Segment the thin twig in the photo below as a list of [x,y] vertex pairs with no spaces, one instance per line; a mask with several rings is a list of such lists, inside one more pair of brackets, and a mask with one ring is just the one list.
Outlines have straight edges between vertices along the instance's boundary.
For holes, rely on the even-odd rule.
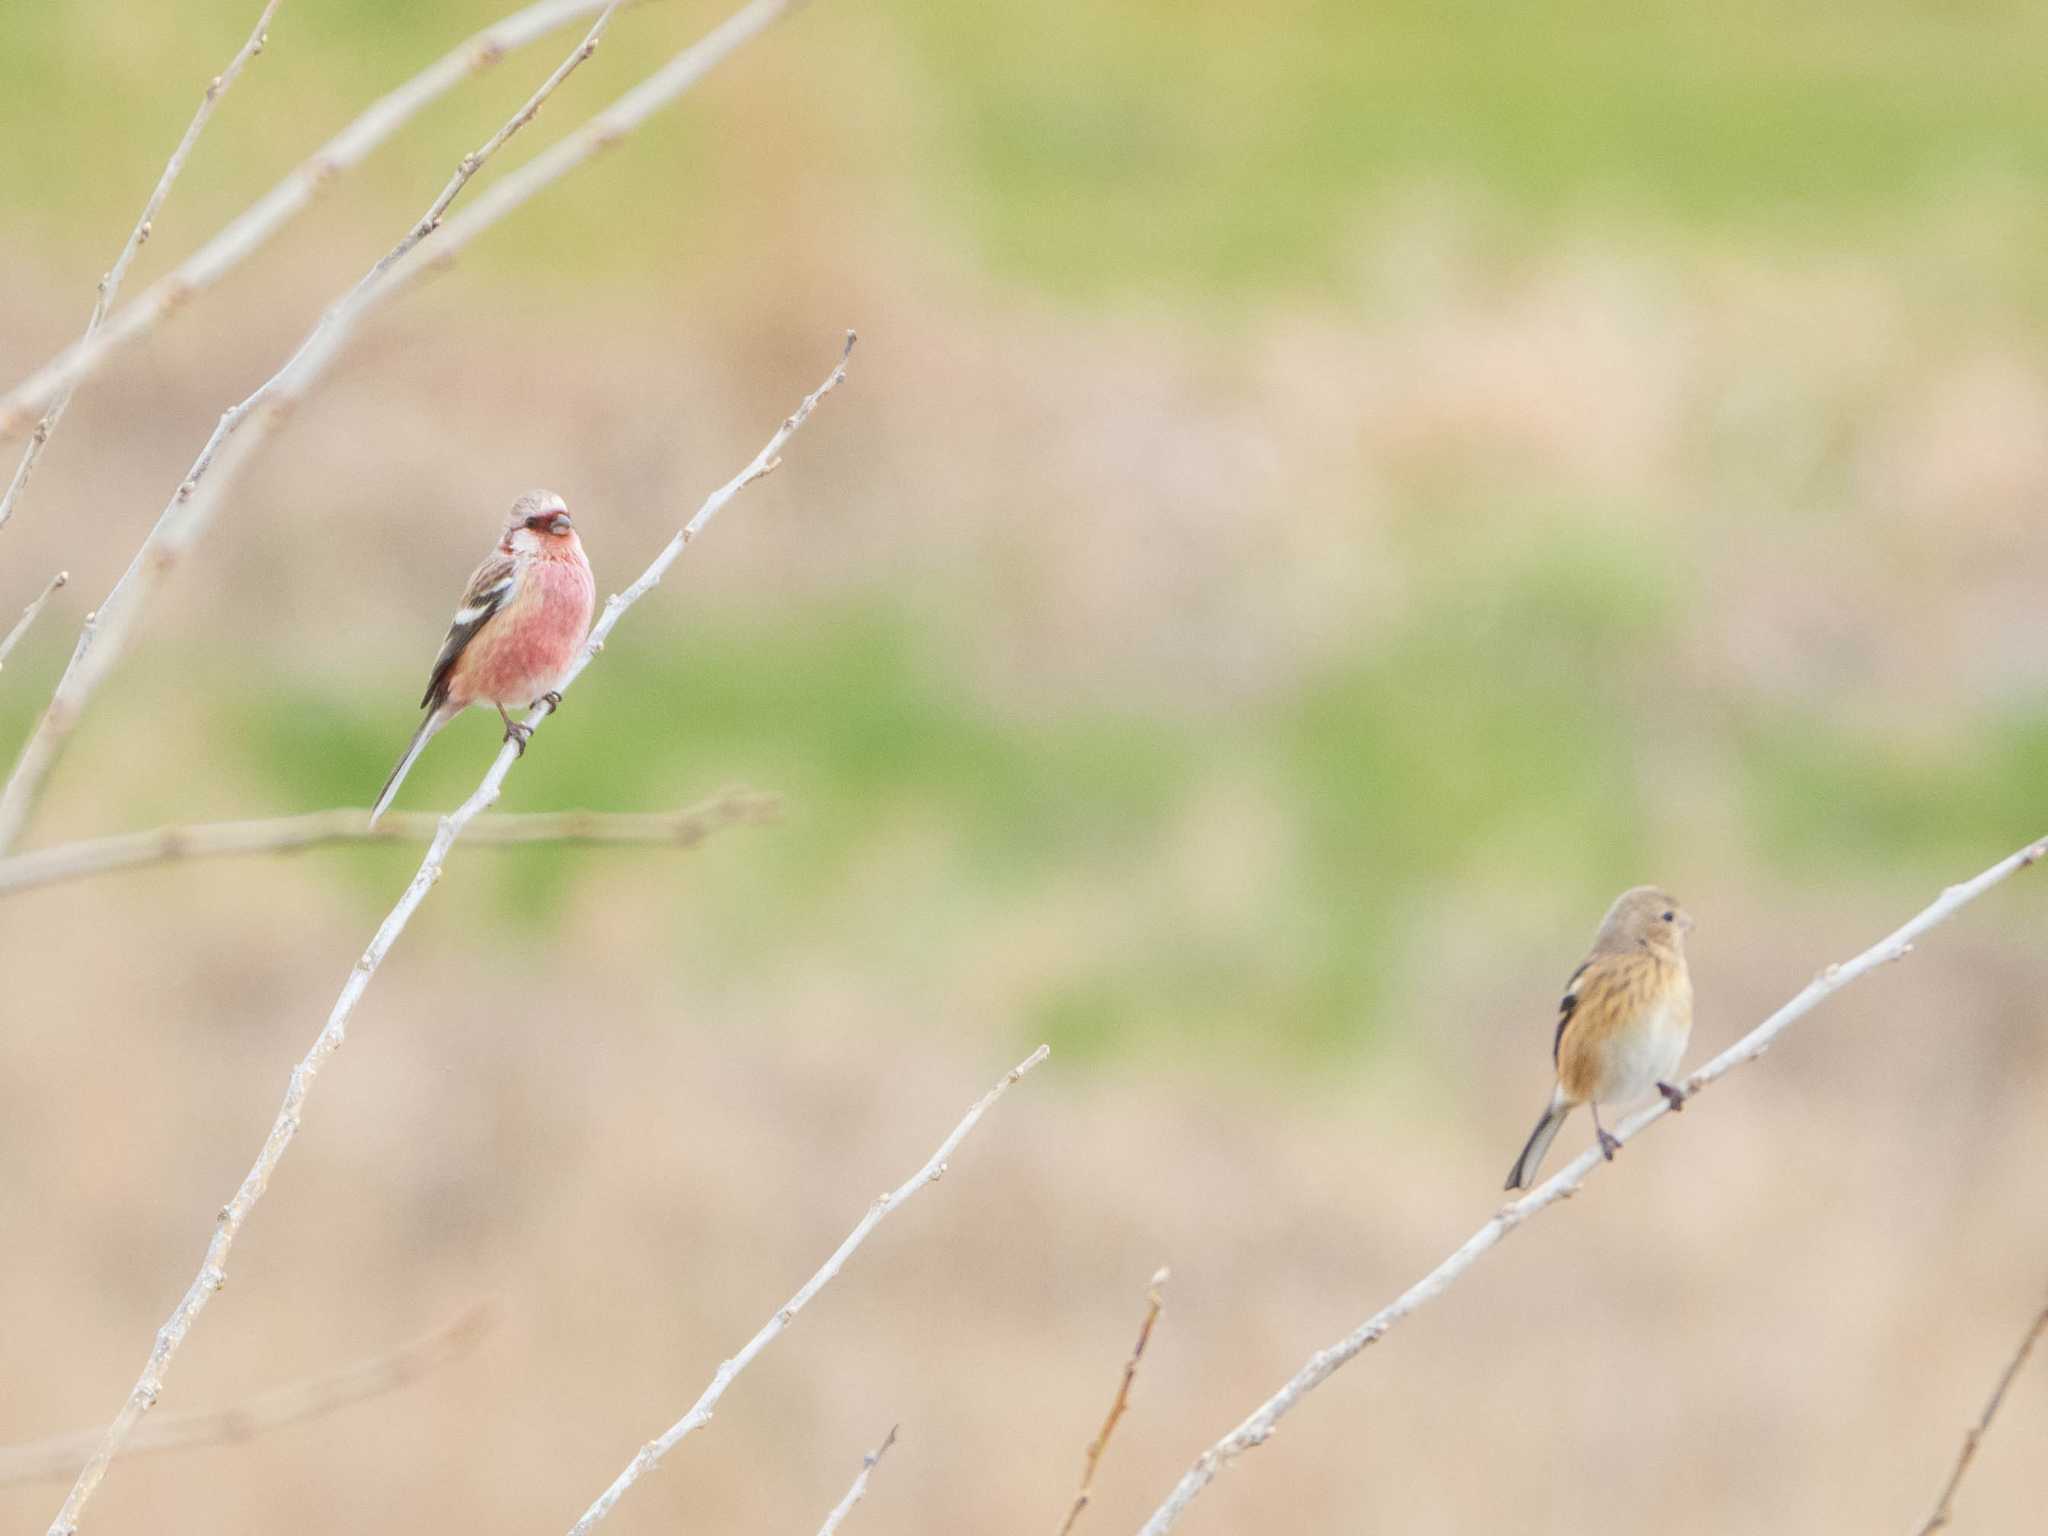
[[4,663],[55,593],[69,582],[68,572],[60,571],[48,583],[41,593],[25,609],[21,617],[0,642],[0,667],[4,667]]
[[928,1161],[904,1183],[875,1201],[834,1253],[735,1355],[723,1363],[690,1411],[655,1439],[644,1445],[614,1481],[571,1528],[570,1536],[586,1536],[614,1507],[622,1495],[664,1458],[683,1438],[710,1421],[715,1407],[731,1384],[841,1270],[847,1260],[882,1220],[914,1195],[943,1176],[956,1149],[988,1109],[1017,1081],[1046,1058],[1050,1048],[1042,1044],[976,1102]]
[[[476,791],[452,814],[444,818],[415,875],[354,966],[313,1045],[292,1072],[285,1098],[257,1157],[229,1203],[221,1209],[200,1270],[159,1331],[142,1372],[50,1527],[50,1536],[73,1536],[81,1510],[143,1414],[156,1403],[171,1363],[198,1316],[226,1280],[225,1263],[237,1237],[298,1130],[311,1087],[320,1070],[345,1041],[349,1018],[386,954],[442,872],[448,852],[467,826],[496,800],[518,754],[515,741],[507,739]],[[767,472],[762,461],[790,437],[821,398],[845,376],[844,354],[832,374],[774,434],[767,449],[732,481],[717,489],[629,592],[635,597],[651,588],[693,529],[699,528],[745,484]],[[604,636],[632,602],[615,596],[569,673],[556,687],[564,695],[602,646]],[[531,710],[528,723],[537,729],[548,713],[546,704]]]
[[[668,543],[636,581],[623,592],[610,596],[589,638],[557,691],[562,691],[594,660],[623,613],[655,587],[681,554],[739,492],[780,467],[782,447],[800,430],[820,402],[846,379],[848,362],[859,337],[851,328],[846,333],[838,363],[824,381],[801,402],[749,464],[706,498],[692,518]],[[531,711],[525,723],[537,729],[551,712],[543,706]],[[501,764],[516,755],[510,744],[499,753]]]
[[1954,1496],[1998,1410],[2007,1391],[2025,1364],[2034,1346],[2048,1328],[2048,1306],[2044,1306],[2034,1319],[2005,1368],[1977,1423],[1968,1430],[1956,1462],[1933,1513],[1916,1535],[1929,1536],[1949,1525]]
[[[140,612],[173,567],[201,536],[240,469],[329,368],[365,317],[433,267],[441,265],[496,222],[683,94],[715,66],[792,7],[794,0],[754,0],[579,129],[482,192],[465,211],[440,224],[433,260],[404,260],[362,280],[324,316],[285,365],[250,396],[226,412],[115,588],[82,629],[71,660],[0,793],[0,854],[14,847],[36,798],[90,698],[118,661]],[[559,70],[511,120],[512,125],[530,119],[540,102],[568,71]],[[420,239],[416,223],[394,250],[409,250]],[[588,37],[571,59],[587,58]]]
[[565,58],[518,112],[501,125],[485,143],[462,160],[432,204],[406,237],[384,255],[359,282],[350,297],[380,280],[399,261],[422,240],[439,229],[443,215],[470,179],[512,136],[534,120],[543,104],[568,75],[592,56],[623,0],[609,0],[578,49]]
[[1147,1291],[1146,1310],[1135,1344],[1123,1368],[1120,1383],[1108,1414],[1099,1431],[1087,1448],[1084,1467],[1075,1497],[1059,1529],[1058,1536],[1068,1536],[1090,1501],[1092,1484],[1102,1456],[1117,1425],[1127,1409],[1130,1392],[1143,1354],[1163,1306],[1161,1289],[1169,1277],[1169,1271],[1162,1266],[1153,1276]]
[[883,1442],[873,1451],[864,1457],[861,1470],[841,1501],[830,1513],[821,1527],[818,1536],[834,1536],[846,1516],[865,1494],[870,1475],[897,1438],[898,1428],[893,1426]]
[[[153,1421],[137,1431],[126,1451],[130,1456],[247,1440],[284,1426],[324,1416],[350,1404],[393,1392],[470,1352],[497,1323],[499,1310],[493,1303],[478,1303],[438,1330],[390,1352],[259,1395],[238,1406]],[[0,1486],[59,1480],[71,1476],[80,1459],[90,1453],[103,1431],[97,1428],[30,1444],[0,1447]]]
[[[1391,1303],[1334,1344],[1314,1354],[1271,1398],[1203,1453],[1142,1528],[1142,1536],[1163,1536],[1224,1465],[1268,1439],[1281,1419],[1301,1399],[1412,1312],[1439,1296],[1482,1256],[1533,1215],[1573,1195],[1603,1160],[1599,1148],[1590,1148],[1539,1187],[1501,1209],[1447,1259]],[[1831,995],[1881,965],[1904,958],[1918,937],[2015,873],[2048,856],[2048,838],[2016,852],[1968,882],[1947,888],[1939,899],[1887,937],[1847,962],[1828,966],[1814,981],[1740,1040],[1688,1077],[1681,1087],[1687,1099],[1738,1066],[1763,1055],[1783,1031]],[[1625,1142],[1670,1111],[1669,1102],[1660,1098],[1622,1123],[1613,1133]]]
[[[425,842],[435,834],[441,818],[425,812],[388,814],[372,829],[363,809],[339,808],[295,816],[168,827],[55,846],[0,860],[0,895],[156,863],[183,859],[297,851],[337,843]],[[600,813],[585,811],[491,815],[480,818],[467,832],[471,845],[586,844],[594,845],[663,844],[692,849],[718,830],[737,824],[761,824],[774,820],[780,807],[777,798],[734,790],[695,807],[661,813]]]
[[0,441],[24,431],[37,411],[94,373],[120,349],[149,332],[252,255],[338,177],[356,167],[429,105],[517,50],[535,42],[566,25],[607,7],[609,0],[540,0],[472,35],[421,72],[369,106],[183,263],[0,398]]
[[[436,227],[449,202],[492,154],[537,113],[540,105],[594,50],[619,2],[610,0],[584,40],[483,147],[464,158],[453,177],[424,215],[321,321],[284,368],[224,414],[159,519],[104,602],[87,619],[48,708],[20,754],[0,798],[0,853],[14,846],[34,800],[92,692],[117,661],[138,612],[203,526],[214,499],[199,495],[220,452],[251,413],[277,395],[317,337],[382,284],[382,275]],[[252,427],[251,438],[260,440],[275,413]],[[223,469],[221,479],[232,478],[232,469]]]
[[[209,82],[199,106],[165,166],[138,219],[113,264],[98,282],[95,301],[78,347],[89,345],[109,313],[133,258],[151,234],[156,220],[190,153],[214,111],[250,59],[261,52],[267,41],[267,29],[283,0],[267,0],[248,37],[226,67]],[[76,391],[77,379],[53,391],[5,494],[0,496],[0,528],[7,524],[28,480]]]

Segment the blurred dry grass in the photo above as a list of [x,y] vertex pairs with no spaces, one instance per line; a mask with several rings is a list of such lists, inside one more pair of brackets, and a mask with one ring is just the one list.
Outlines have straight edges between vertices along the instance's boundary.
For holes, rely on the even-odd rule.
[[[935,120],[910,35],[817,11],[740,63],[668,142],[719,147],[700,185],[647,180],[653,147],[506,233],[518,249],[411,300],[242,484],[205,568],[182,579],[57,778],[37,839],[367,796],[410,727],[410,689],[499,504],[530,482],[565,490],[615,586],[811,382],[847,322],[866,337],[852,386],[630,623],[517,776],[506,807],[672,805],[735,778],[791,795],[790,822],[689,854],[463,855],[384,970],[165,1402],[212,1405],[392,1344],[488,1293],[511,1318],[478,1357],[403,1395],[247,1445],[116,1467],[94,1526],[561,1529],[1010,1060],[1046,1031],[1061,1047],[615,1519],[625,1530],[811,1530],[889,1422],[905,1433],[849,1529],[1052,1529],[1157,1265],[1173,1265],[1169,1307],[1082,1529],[1131,1529],[1201,1445],[1477,1225],[1543,1091],[1549,1001],[1614,885],[1664,879],[1695,909],[1703,1053],[1961,876],[2042,831],[2048,688],[2036,574],[2048,560],[2048,370],[1999,193],[1938,182],[1952,212],[1916,235],[1773,238],[1595,213],[1533,230],[1451,176],[1406,184],[1320,250],[1315,288],[1249,286],[1212,305],[1146,289],[1139,264],[1082,303],[975,245],[902,148]],[[1832,1006],[1330,1384],[1195,1512],[1188,1529],[1904,1529],[1921,1515],[2048,1272],[2048,1069],[2038,873]],[[408,857],[375,851],[148,873],[6,904],[0,1039],[0,1440],[35,1437],[111,1410]],[[260,375],[410,204],[363,188],[83,396],[0,557],[0,600],[62,563],[78,592],[0,681],[9,741],[220,407]],[[47,210],[1,247],[0,352],[8,373],[64,341],[86,296],[65,220]],[[2048,1376],[2020,1382],[1962,1497],[1965,1525],[2023,1529],[2039,1510]],[[586,283],[576,210],[648,209],[642,261]],[[437,744],[408,803],[443,804],[482,770],[483,725]],[[56,1490],[11,1490],[7,1518],[46,1519]],[[444,161],[394,155],[430,191]]]

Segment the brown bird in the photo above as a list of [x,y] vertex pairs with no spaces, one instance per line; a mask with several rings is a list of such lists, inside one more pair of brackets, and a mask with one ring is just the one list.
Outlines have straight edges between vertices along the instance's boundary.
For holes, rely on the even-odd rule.
[[1692,1021],[1692,992],[1682,940],[1694,921],[1666,891],[1645,885],[1624,892],[1605,915],[1588,955],[1571,977],[1561,1001],[1552,1048],[1557,1082],[1550,1102],[1508,1175],[1507,1190],[1528,1188],[1554,1136],[1573,1108],[1590,1104],[1601,1151],[1610,1162],[1620,1143],[1600,1124],[1599,1106],[1638,1099],[1655,1086],[1677,1111],[1683,1107],[1684,1093],[1670,1082],[1684,1053]]

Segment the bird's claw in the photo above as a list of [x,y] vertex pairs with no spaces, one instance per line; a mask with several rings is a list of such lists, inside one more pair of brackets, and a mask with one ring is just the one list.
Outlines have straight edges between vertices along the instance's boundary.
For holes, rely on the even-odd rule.
[[518,757],[522,757],[533,731],[532,727],[520,722],[507,721],[503,740],[515,745]]
[[1621,1148],[1622,1144],[1618,1138],[1601,1128],[1598,1132],[1598,1144],[1603,1157],[1607,1161],[1612,1162],[1617,1151]]
[[561,706],[562,696],[560,691],[550,690],[535,701],[535,707],[545,705],[551,715]]
[[1687,1096],[1683,1090],[1667,1082],[1659,1081],[1655,1085],[1666,1101],[1672,1111],[1679,1112],[1683,1110]]

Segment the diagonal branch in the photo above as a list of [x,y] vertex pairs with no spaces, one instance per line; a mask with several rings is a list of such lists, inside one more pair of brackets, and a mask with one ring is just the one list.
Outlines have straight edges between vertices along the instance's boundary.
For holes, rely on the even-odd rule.
[[237,267],[315,199],[338,176],[353,169],[429,105],[507,56],[576,20],[606,8],[609,0],[539,0],[471,36],[423,71],[372,104],[193,255],[0,398],[0,440],[20,433],[34,414],[99,370],[117,351],[147,333]]
[[[0,897],[26,890],[160,862],[300,850],[343,843],[425,842],[433,838],[440,818],[428,812],[388,814],[372,829],[363,809],[339,808],[295,816],[168,827],[55,846],[0,860]],[[468,831],[472,845],[509,846],[545,843],[599,845],[665,844],[692,849],[726,826],[773,822],[780,810],[776,797],[732,790],[698,806],[662,813],[602,813],[575,811],[481,817]]]
[[[497,1323],[497,1307],[486,1303],[472,1306],[447,1325],[400,1348],[323,1375],[274,1389],[229,1409],[195,1413],[153,1422],[138,1431],[127,1450],[130,1456],[247,1440],[275,1429],[321,1417],[356,1402],[393,1392],[470,1352]],[[102,1433],[98,1428],[30,1444],[0,1447],[0,1487],[68,1478],[80,1459],[90,1453]]]
[[[199,106],[161,174],[136,223],[110,269],[100,278],[92,311],[77,349],[90,345],[105,320],[134,257],[153,232],[154,222],[198,139],[217,106],[247,64],[267,43],[267,28],[283,0],[267,0],[249,36],[221,73],[210,80]],[[0,527],[5,527],[42,453],[73,397],[79,380],[73,379],[50,394],[41,420],[37,424],[6,492],[0,495]]]
[[1154,1274],[1148,1288],[1146,1311],[1134,1346],[1124,1366],[1117,1391],[1103,1425],[1087,1448],[1083,1472],[1073,1501],[1059,1530],[1058,1536],[1068,1536],[1090,1501],[1093,1480],[1110,1439],[1126,1410],[1139,1365],[1163,1306],[1161,1290],[1169,1277],[1169,1271],[1163,1267]]
[[27,606],[20,618],[0,642],[0,666],[2,666],[55,593],[69,582],[68,572],[60,571],[48,583],[38,597]]
[[833,1536],[850,1511],[864,1495],[872,1472],[897,1439],[897,1427],[892,1427],[882,1443],[864,1457],[861,1470],[840,1503],[833,1509],[820,1529],[818,1536]]
[[477,171],[497,153],[511,137],[534,120],[544,103],[570,74],[594,54],[613,16],[625,0],[609,0],[578,48],[565,58],[536,90],[518,112],[504,122],[482,146],[465,156],[421,219],[358,283],[343,302],[344,307],[375,285],[422,240],[440,228],[443,215]]
[[623,1494],[657,1465],[682,1439],[707,1423],[729,1386],[839,1272],[852,1254],[890,1213],[947,1172],[950,1158],[985,1113],[1009,1087],[1049,1056],[1049,1046],[1041,1045],[976,1102],[923,1167],[895,1189],[877,1199],[833,1254],[737,1353],[722,1364],[691,1410],[655,1440],[648,1442],[571,1529],[570,1536],[587,1536],[611,1511]]
[[[349,1019],[373,975],[441,874],[449,850],[468,825],[495,800],[519,752],[510,739],[501,748],[477,790],[452,814],[444,818],[416,873],[352,969],[318,1036],[290,1076],[288,1089],[259,1154],[228,1204],[221,1208],[199,1272],[157,1334],[142,1373],[83,1469],[50,1530],[50,1536],[73,1536],[82,1509],[141,1418],[156,1403],[169,1368],[194,1323],[226,1279],[226,1261],[236,1239],[297,1132],[314,1079],[345,1041]],[[844,353],[832,373],[777,430],[767,445],[740,474],[714,492],[627,594],[610,599],[603,616],[556,692],[564,695],[602,647],[606,635],[630,605],[654,585],[691,537],[745,486],[774,468],[774,453],[798,430],[819,401],[846,376]],[[530,711],[528,723],[536,727],[547,717],[544,704]]]
[[1974,1458],[1982,1439],[1995,1417],[2010,1386],[2024,1366],[2034,1346],[2048,1328],[2048,1307],[2044,1307],[2035,1317],[2003,1372],[1977,1423],[1967,1432],[1960,1453],[1934,1512],[1919,1530],[1916,1536],[1928,1536],[1947,1527],[1951,1519],[1951,1507],[1956,1492]]
[[[326,314],[282,369],[247,398],[227,411],[113,591],[84,627],[50,704],[23,748],[0,796],[0,854],[15,846],[36,798],[91,696],[118,661],[142,607],[206,528],[241,467],[330,367],[364,318],[512,211],[678,98],[721,61],[791,8],[795,0],[754,0],[628,92],[578,130],[486,190],[466,211],[437,226],[435,213],[412,228],[393,252],[400,257],[422,238],[420,230],[439,230],[434,261],[405,260],[370,274]],[[529,118],[566,70],[559,70],[512,120],[512,126]],[[607,11],[572,59],[580,62],[615,6]]]
[[[1479,1259],[1531,1216],[1573,1195],[1603,1161],[1598,1148],[1589,1148],[1542,1185],[1501,1209],[1447,1259],[1391,1303],[1334,1344],[1312,1355],[1301,1369],[1239,1425],[1204,1452],[1142,1528],[1141,1536],[1162,1536],[1226,1464],[1270,1438],[1280,1419],[1310,1392],[1411,1313],[1443,1293]],[[1890,935],[1848,961],[1830,965],[1802,991],[1728,1049],[1692,1074],[1681,1086],[1688,1099],[1735,1068],[1764,1054],[1783,1031],[1827,998],[1874,969],[1908,955],[1915,940],[1994,887],[2048,855],[2048,838],[2023,848],[1966,883],[1948,887],[1936,901]],[[1662,1098],[1624,1121],[1614,1133],[1625,1142],[1671,1110]]]

